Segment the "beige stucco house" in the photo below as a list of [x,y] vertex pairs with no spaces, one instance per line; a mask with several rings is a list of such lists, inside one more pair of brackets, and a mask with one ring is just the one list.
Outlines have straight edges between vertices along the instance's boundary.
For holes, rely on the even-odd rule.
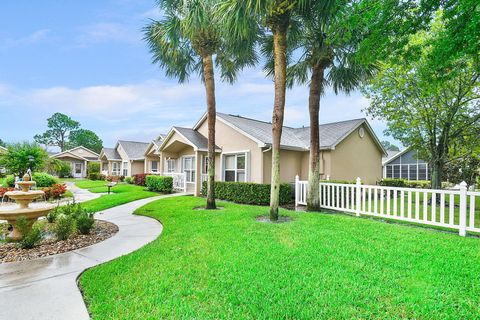
[[79,146],[66,151],[54,154],[49,157],[62,160],[70,163],[71,167],[71,173],[72,177],[77,178],[85,178],[87,175],[87,167],[89,162],[99,162],[99,154],[82,146]]
[[144,168],[144,172],[147,173],[157,174],[161,173],[160,162],[160,147],[162,143],[166,136],[165,134],[161,134],[149,144],[145,153]]
[[114,148],[103,148],[100,154],[101,168],[102,174],[107,175],[131,177],[133,175],[145,172],[145,153],[150,143],[131,141],[119,140],[116,144]]
[[[271,152],[272,136],[270,123],[234,115],[217,113],[216,124],[216,148],[215,179],[221,181],[233,181],[263,183],[270,183],[271,173]],[[382,178],[382,156],[387,154],[366,119],[357,119],[320,125],[321,159],[320,167],[323,179],[342,180],[353,180],[358,176],[366,183],[373,184]],[[185,190],[198,195],[201,190],[201,183],[207,179],[207,129],[206,114],[191,128],[173,127],[165,137],[154,155],[158,157],[162,174],[175,176],[184,175],[186,182]],[[309,163],[309,138],[310,131],[308,127],[296,128],[284,127],[281,142],[281,182],[294,182],[296,174],[303,180],[308,179]]]

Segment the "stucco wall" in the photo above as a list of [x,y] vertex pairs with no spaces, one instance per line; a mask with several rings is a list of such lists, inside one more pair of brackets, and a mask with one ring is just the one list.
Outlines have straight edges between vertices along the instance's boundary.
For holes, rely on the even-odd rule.
[[[306,179],[308,175],[308,160],[306,161],[307,167],[305,168],[303,164],[305,164],[305,153],[307,153],[307,160],[308,158],[308,152],[295,151],[287,150],[280,150],[280,181],[283,183],[287,183],[295,181],[295,176],[297,175],[302,176],[302,179]],[[272,157],[272,151],[264,152],[264,162],[263,183],[271,183]]]
[[362,139],[358,133],[358,128],[353,132],[338,145],[336,146],[335,150],[331,151],[331,165],[330,178],[336,180],[355,180],[358,176],[362,179],[364,183],[370,184],[374,184],[381,179],[382,173],[382,153],[367,129],[363,124],[365,134]]
[[137,161],[132,161],[130,164],[130,176],[132,176],[136,174],[139,174],[144,173],[144,161],[142,160],[135,160]]
[[[262,151],[258,144],[254,141],[217,119],[216,124],[216,145],[222,149],[222,153],[227,153],[249,151],[249,170],[248,175],[250,182],[254,182],[259,183],[263,182],[263,170],[262,166],[263,162],[263,156]],[[221,156],[217,154],[215,166],[216,168],[216,178],[221,179],[222,175]],[[208,128],[207,123],[205,120],[198,129],[199,132],[206,137],[208,136]]]

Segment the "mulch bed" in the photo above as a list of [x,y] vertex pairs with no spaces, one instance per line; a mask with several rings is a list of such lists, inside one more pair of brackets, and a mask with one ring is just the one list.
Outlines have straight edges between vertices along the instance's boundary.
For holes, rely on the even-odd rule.
[[21,249],[18,244],[13,242],[5,243],[0,243],[0,263],[30,260],[74,250],[100,242],[112,236],[118,232],[118,226],[112,223],[100,220],[96,220],[95,224],[89,235],[75,234],[66,240],[58,241],[54,238],[45,239],[32,249]]

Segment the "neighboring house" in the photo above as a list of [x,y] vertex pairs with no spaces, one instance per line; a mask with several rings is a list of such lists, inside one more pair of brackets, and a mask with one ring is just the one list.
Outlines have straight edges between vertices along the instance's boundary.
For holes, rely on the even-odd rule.
[[82,146],[79,146],[63,152],[57,153],[50,155],[50,158],[58,159],[70,163],[71,167],[71,173],[72,177],[77,178],[85,178],[87,175],[87,169],[88,163],[93,162],[99,162],[99,154]]
[[382,162],[383,168],[383,178],[395,178],[411,180],[430,180],[430,174],[429,170],[428,163],[418,158],[418,151],[407,148],[400,152],[396,152],[384,158]]
[[161,134],[154,140],[149,144],[145,153],[144,170],[145,173],[154,173],[152,174],[160,173],[160,147],[162,143],[166,136],[167,135]]
[[[216,131],[216,148],[215,179],[221,181],[231,181],[265,183],[270,183],[272,155],[271,151],[272,139],[271,123],[217,112]],[[353,180],[359,177],[366,183],[373,184],[382,178],[382,157],[386,152],[365,118],[320,125],[321,159],[320,168],[322,179],[329,178],[333,180]],[[159,149],[160,155],[160,166],[163,174],[186,173],[187,191],[198,195],[201,190],[201,182],[207,179],[207,142],[208,130],[205,114],[193,128],[173,127],[163,141]],[[284,127],[281,142],[281,182],[294,182],[296,174],[303,180],[308,180],[310,131],[308,127],[296,128]]]
[[[6,153],[7,151],[7,149],[5,147],[1,146],[0,147],[0,154]],[[4,174],[6,173],[6,169],[4,167],[0,167],[0,174]]]
[[145,153],[149,144],[149,143],[131,141],[119,140],[116,144],[114,148],[103,148],[100,154],[100,159],[102,163],[102,167],[101,168],[102,174],[109,175],[129,177],[140,173],[144,173],[145,169],[144,165],[145,163]]

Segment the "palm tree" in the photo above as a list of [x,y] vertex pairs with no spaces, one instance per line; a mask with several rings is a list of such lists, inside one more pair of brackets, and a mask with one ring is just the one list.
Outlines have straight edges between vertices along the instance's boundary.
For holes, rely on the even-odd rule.
[[243,45],[237,42],[230,41],[229,35],[225,32],[215,14],[216,1],[210,0],[158,0],[159,8],[164,12],[164,18],[160,21],[151,21],[144,29],[144,34],[153,58],[153,63],[158,63],[165,71],[167,76],[177,78],[180,83],[188,81],[192,73],[198,73],[201,77],[205,87],[207,107],[208,139],[208,168],[207,209],[215,209],[215,135],[216,109],[215,93],[214,62],[220,71],[222,80],[231,83],[235,81],[237,72],[246,66],[256,63],[256,55],[252,45]]
[[[320,3],[322,7],[312,10],[302,17],[294,26],[295,30],[288,39],[289,47],[287,54],[287,85],[292,87],[295,83],[303,85],[309,83],[309,97],[308,104],[310,123],[310,148],[309,189],[306,209],[315,211],[320,209],[320,196],[319,192],[320,172],[320,144],[319,117],[321,97],[328,87],[332,87],[335,93],[343,92],[347,94],[354,90],[367,79],[372,76],[375,69],[372,64],[361,64],[356,54],[362,37],[346,20],[351,18],[355,13],[355,7],[349,4],[350,0],[336,0]],[[266,66],[267,74],[273,74],[271,40],[267,38],[262,47],[262,52],[269,57]]]
[[286,70],[287,66],[286,56],[287,52],[287,38],[292,17],[296,16],[309,11],[312,0],[247,0],[243,1],[231,0],[224,0],[219,7],[219,11],[224,18],[224,24],[231,35],[239,41],[255,37],[252,35],[271,35],[273,42],[272,46],[274,75],[274,100],[272,122],[272,164],[270,210],[270,219],[274,221],[278,220],[279,195],[280,187],[280,143],[283,125],[287,78]]

